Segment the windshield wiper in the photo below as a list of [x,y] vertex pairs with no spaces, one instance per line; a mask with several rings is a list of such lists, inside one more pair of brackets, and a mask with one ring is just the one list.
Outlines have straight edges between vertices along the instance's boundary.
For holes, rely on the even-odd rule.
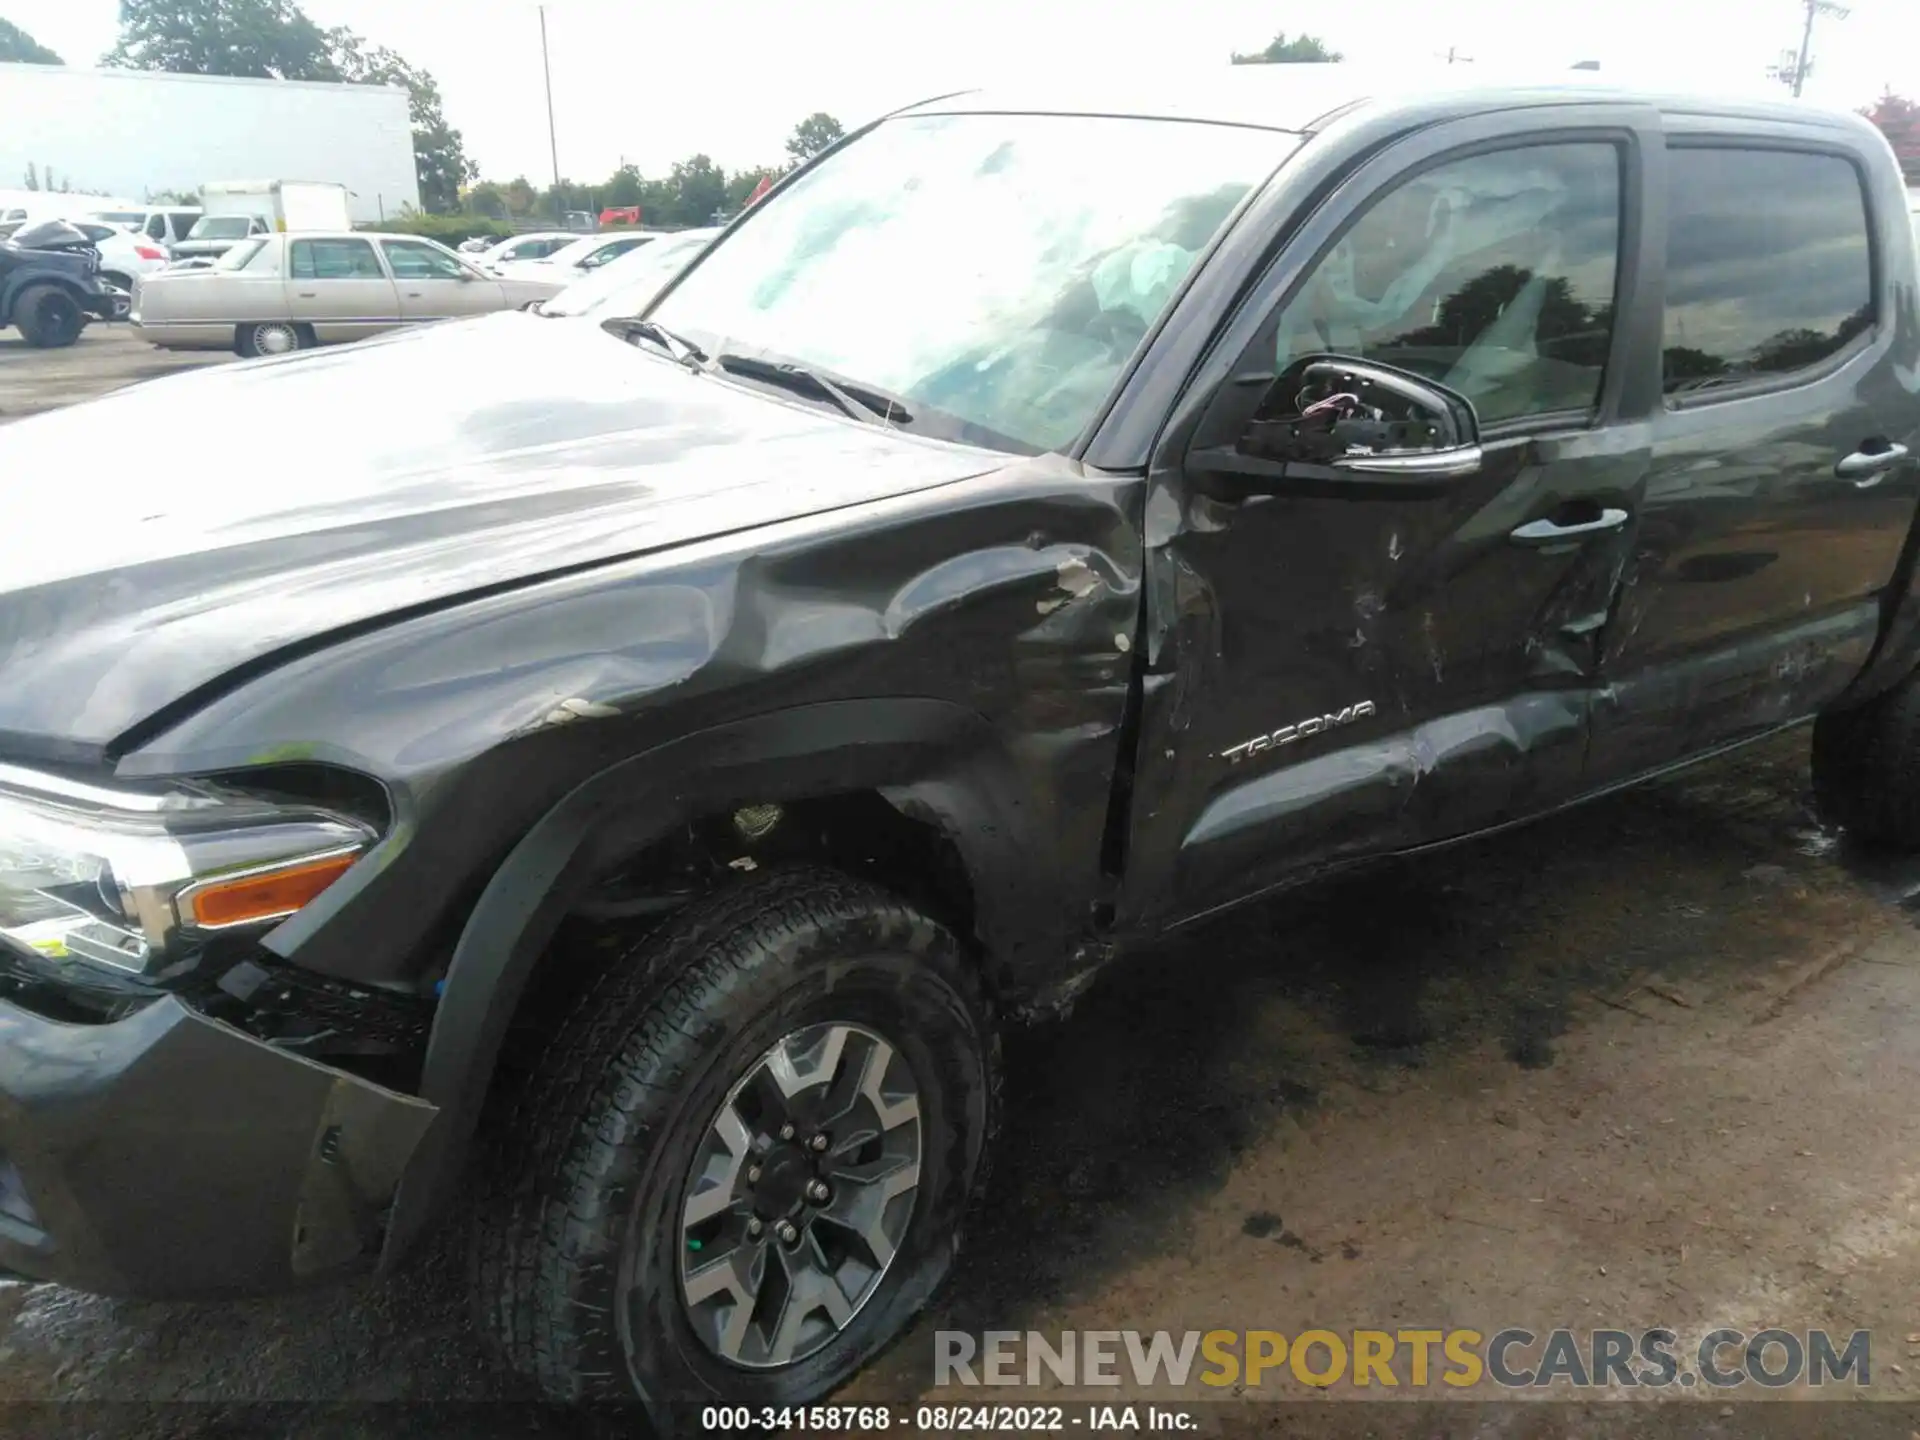
[[722,353],[716,363],[720,369],[792,390],[811,390],[832,402],[851,418],[882,426],[914,424],[913,415],[899,398],[864,384],[835,379],[817,369],[792,361],[775,361],[732,353]]
[[643,339],[649,340],[663,349],[676,361],[692,369],[711,370],[711,363],[705,352],[697,345],[653,320],[623,317],[606,321],[602,327],[628,340]]

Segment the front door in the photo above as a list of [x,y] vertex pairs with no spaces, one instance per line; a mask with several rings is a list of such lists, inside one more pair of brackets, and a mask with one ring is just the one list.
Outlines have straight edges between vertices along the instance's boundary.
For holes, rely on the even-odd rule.
[[1892,578],[1914,513],[1920,476],[1896,448],[1909,393],[1898,381],[1888,249],[1905,253],[1901,197],[1891,189],[1872,205],[1852,156],[1697,117],[1669,126],[1665,304],[1661,321],[1664,402],[1653,417],[1653,448],[1630,566],[1605,643],[1606,690],[1595,705],[1593,763],[1595,782],[1622,779],[1813,712],[1843,690],[1866,663],[1879,631],[1882,592]]
[[[1536,813],[1578,791],[1584,762],[1587,695],[1648,449],[1614,296],[1640,265],[1646,224],[1637,194],[1658,135],[1658,116],[1634,107],[1524,111],[1437,127],[1360,167],[1299,230],[1228,325],[1149,476],[1147,653],[1129,853],[1138,923],[1176,923],[1335,861],[1421,845]],[[1259,473],[1239,442],[1281,371],[1310,353],[1381,362],[1437,382],[1473,402],[1483,453],[1468,472],[1384,486],[1371,478],[1306,484]]]
[[289,239],[285,291],[289,318],[309,324],[322,344],[357,339],[398,324],[399,312],[394,287],[374,252],[371,241],[355,237]]
[[462,317],[498,311],[504,307],[502,288],[498,281],[488,278],[441,249],[418,241],[389,239],[380,242],[397,286],[402,318],[408,322]]

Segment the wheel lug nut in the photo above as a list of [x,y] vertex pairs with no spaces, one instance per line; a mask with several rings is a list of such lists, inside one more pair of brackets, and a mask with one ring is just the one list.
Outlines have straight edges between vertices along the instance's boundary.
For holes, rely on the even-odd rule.
[[809,1147],[816,1152],[823,1152],[828,1149],[830,1142],[829,1136],[825,1132],[814,1135],[811,1139]]
[[757,1216],[749,1218],[746,1225],[746,1231],[749,1237],[759,1237],[764,1229],[763,1223]]
[[799,1237],[799,1232],[792,1223],[783,1221],[777,1228],[776,1232],[781,1242],[790,1245],[796,1243]]
[[762,1172],[760,1167],[756,1166],[749,1168],[746,1174],[746,1178],[749,1184],[758,1184],[761,1178]]
[[818,1204],[825,1204],[831,1197],[831,1191],[823,1181],[815,1180],[808,1185],[806,1192],[808,1199]]
[[784,1141],[790,1141],[795,1138],[796,1130],[793,1124],[789,1123],[781,1126],[779,1133],[779,1138]]

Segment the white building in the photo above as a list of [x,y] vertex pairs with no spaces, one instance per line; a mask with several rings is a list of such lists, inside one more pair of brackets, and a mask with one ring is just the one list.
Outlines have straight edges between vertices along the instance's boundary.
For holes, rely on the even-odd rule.
[[144,200],[165,192],[196,192],[206,182],[258,176],[345,184],[356,221],[380,221],[419,203],[407,94],[402,88],[0,63],[0,176],[0,187],[22,187],[30,165],[43,178],[50,169],[70,189]]

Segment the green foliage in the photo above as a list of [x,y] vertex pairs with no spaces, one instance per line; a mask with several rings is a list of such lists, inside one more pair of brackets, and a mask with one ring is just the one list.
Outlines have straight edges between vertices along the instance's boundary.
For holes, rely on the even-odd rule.
[[193,74],[308,80],[338,79],[324,32],[291,0],[120,0],[120,40],[102,62],[110,66]]
[[393,85],[408,91],[418,185],[424,209],[442,214],[458,210],[460,190],[478,169],[466,158],[462,135],[446,121],[437,84],[429,73],[413,66],[391,48],[372,45],[351,30],[342,26],[326,33],[329,54],[340,78],[351,82]]
[[1301,34],[1290,39],[1285,32],[1280,32],[1263,50],[1250,54],[1234,53],[1231,58],[1233,65],[1334,62],[1343,60],[1343,54],[1333,50],[1317,37]]
[[0,62],[9,62],[60,65],[64,63],[57,53],[40,44],[29,35],[7,20],[0,18]]
[[836,118],[825,112],[816,112],[797,124],[786,144],[787,151],[793,162],[802,163],[827,149],[844,137],[844,128]]
[[1903,173],[1910,184],[1920,184],[1920,104],[1888,89],[1874,104],[1862,112],[1885,134],[1897,157]]
[[382,222],[369,222],[356,228],[383,232],[424,236],[450,246],[456,246],[468,239],[480,236],[503,238],[514,233],[514,227],[506,222],[468,214],[433,214],[411,210]]

